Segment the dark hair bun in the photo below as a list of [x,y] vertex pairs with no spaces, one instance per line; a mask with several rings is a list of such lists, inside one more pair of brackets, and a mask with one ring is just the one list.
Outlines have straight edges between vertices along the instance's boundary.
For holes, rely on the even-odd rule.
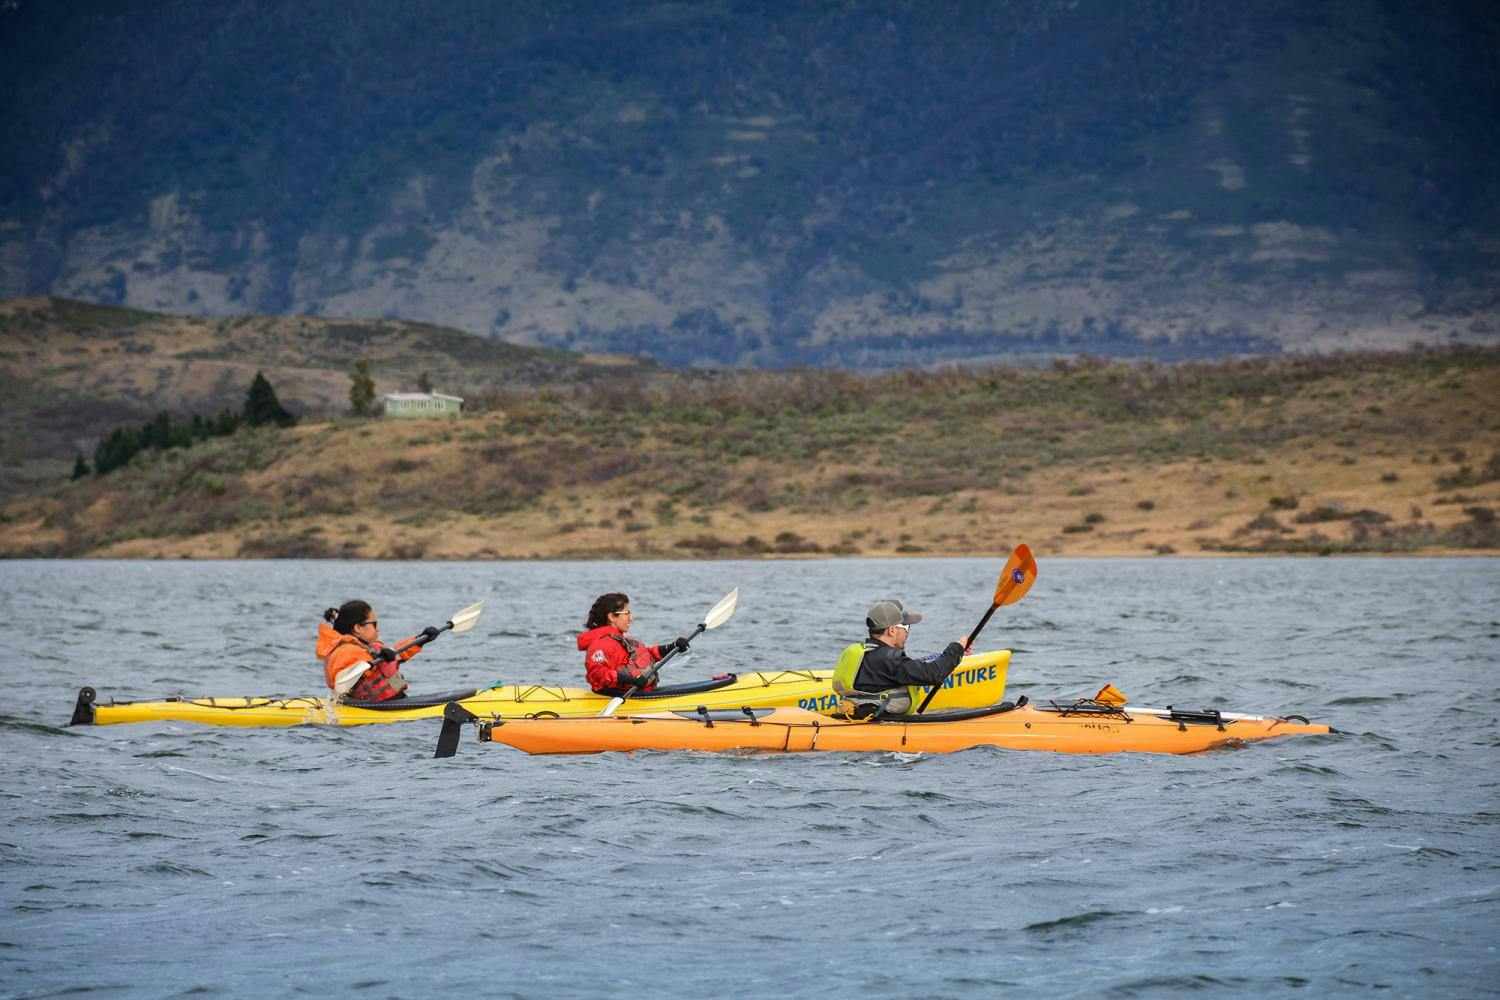
[[335,608],[327,608],[322,616],[324,620],[330,623],[334,622],[338,615],[338,610]]

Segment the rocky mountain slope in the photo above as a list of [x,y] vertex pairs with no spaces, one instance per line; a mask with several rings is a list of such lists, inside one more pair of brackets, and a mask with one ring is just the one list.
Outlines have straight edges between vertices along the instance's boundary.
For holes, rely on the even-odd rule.
[[0,296],[58,294],[103,303],[213,315],[263,313],[415,319],[514,343],[648,355],[670,363],[880,366],[1077,353],[1176,358],[1500,337],[1500,132],[1500,21],[1491,5],[1383,0],[1115,3],[1099,0],[796,3],[767,0],[521,4],[236,0],[215,4],[20,1],[0,6],[0,159]]

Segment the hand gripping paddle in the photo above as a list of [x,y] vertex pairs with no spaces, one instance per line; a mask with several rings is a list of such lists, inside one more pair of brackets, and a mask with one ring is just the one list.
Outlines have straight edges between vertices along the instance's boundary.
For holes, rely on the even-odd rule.
[[[1029,547],[1021,543],[1015,549],[1005,566],[994,594],[993,603],[969,635],[970,647],[998,608],[1018,602],[1030,588],[1037,575],[1037,565]],[[922,714],[931,702],[944,682],[935,683],[915,713]]]

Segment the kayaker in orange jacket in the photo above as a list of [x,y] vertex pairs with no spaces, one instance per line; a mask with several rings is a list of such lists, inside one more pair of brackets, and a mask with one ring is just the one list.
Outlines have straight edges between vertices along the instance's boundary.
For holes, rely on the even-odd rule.
[[[415,645],[398,654],[380,642],[378,621],[372,607],[363,600],[351,600],[336,609],[327,609],[318,628],[316,654],[323,662],[326,683],[335,693],[352,699],[378,701],[404,697],[407,683],[398,666],[421,651],[422,645]],[[419,638],[425,643],[437,638],[439,630],[429,625],[417,636],[409,637],[397,645]],[[358,663],[367,665],[361,673],[352,670]]]
[[[613,592],[599,596],[591,607],[584,631],[578,638],[578,648],[583,651],[588,684],[595,692],[613,695],[622,694],[673,648],[685,650],[689,647],[685,636],[657,646],[648,646],[626,635],[634,621],[627,594]],[[656,686],[655,679],[640,690],[651,690]]]

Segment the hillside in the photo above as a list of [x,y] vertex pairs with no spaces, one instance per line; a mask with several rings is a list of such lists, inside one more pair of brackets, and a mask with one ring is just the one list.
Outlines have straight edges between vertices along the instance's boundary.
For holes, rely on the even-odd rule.
[[109,476],[79,480],[0,508],[0,553],[7,556],[440,558],[715,557],[819,553],[857,555],[1003,553],[1022,539],[1046,555],[1259,552],[1494,552],[1500,544],[1500,418],[1500,349],[1456,349],[1172,366],[1115,364],[1096,359],[1039,369],[993,368],[866,377],[833,372],[723,373],[499,389],[489,410],[446,421],[411,422],[341,419],[284,430],[248,430],[181,450],[146,454]]
[[0,3],[0,84],[11,97],[0,115],[0,296],[54,295],[170,312],[401,317],[516,343],[649,356],[670,364],[887,367],[1076,354],[1172,359],[1493,341],[1500,336],[1500,130],[1500,17],[1491,3],[1382,0],[1115,3],[1108,0],[872,0],[835,4],[763,0],[517,4],[230,0],[218,3]]
[[366,359],[379,393],[413,388],[423,374],[438,388],[477,398],[501,386],[629,377],[656,369],[649,361],[602,356],[588,357],[487,341],[454,330],[397,321],[334,321],[303,317],[243,317],[209,320],[44,298],[0,301],[0,392],[4,395],[6,419],[0,427],[0,500],[32,484],[66,475],[76,451],[86,454],[116,425],[145,420],[161,409],[182,417],[241,407],[255,371],[263,369],[288,407],[303,416],[326,417],[349,409],[350,372],[356,359]]

